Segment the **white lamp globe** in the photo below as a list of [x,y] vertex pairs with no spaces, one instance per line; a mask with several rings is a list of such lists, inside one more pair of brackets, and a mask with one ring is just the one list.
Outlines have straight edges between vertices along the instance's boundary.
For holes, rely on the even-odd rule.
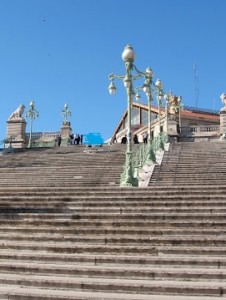
[[133,62],[135,58],[135,53],[132,47],[133,46],[127,45],[124,49],[123,53],[122,54],[122,59],[126,62]]

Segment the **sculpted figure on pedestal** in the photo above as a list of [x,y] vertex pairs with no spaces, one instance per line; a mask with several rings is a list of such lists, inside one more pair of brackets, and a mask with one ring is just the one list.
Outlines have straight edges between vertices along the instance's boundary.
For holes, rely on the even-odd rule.
[[14,119],[22,118],[22,115],[24,111],[25,107],[22,103],[10,116],[8,119],[8,121]]

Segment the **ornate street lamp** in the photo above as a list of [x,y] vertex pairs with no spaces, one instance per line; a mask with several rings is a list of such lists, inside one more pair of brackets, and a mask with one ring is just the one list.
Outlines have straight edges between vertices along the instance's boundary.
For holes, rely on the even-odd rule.
[[28,148],[31,148],[32,146],[32,130],[33,120],[35,120],[38,116],[39,118],[39,114],[38,112],[35,108],[35,104],[34,101],[31,101],[30,103],[30,107],[28,111],[25,114],[25,118],[30,118],[30,132],[29,139]]
[[172,91],[168,91],[170,92],[164,94],[164,98],[166,103],[165,106],[165,122],[166,132],[168,135],[168,113],[169,103],[172,96]]
[[162,83],[160,79],[157,79],[157,81],[155,83],[157,97],[158,107],[158,117],[159,131],[159,135],[161,135],[161,101],[163,97],[163,87]]
[[[126,73],[125,75],[120,75],[110,74],[109,76],[110,84],[108,88],[111,95],[115,94],[116,88],[114,82],[115,78],[122,80],[126,89],[127,95],[127,139],[126,160],[124,172],[121,179],[121,186],[136,186],[138,183],[137,178],[135,178],[133,173],[132,156],[132,145],[131,136],[132,138],[131,129],[131,112],[132,96],[134,95],[133,86],[133,79],[137,79],[145,76],[145,74],[137,69],[133,63],[135,58],[135,54],[133,48],[128,44],[124,49],[122,54],[122,58],[125,63]],[[133,68],[137,71],[137,75],[133,75],[132,72]]]
[[[137,91],[141,90],[141,88],[146,95],[148,103],[148,156],[146,161],[149,162],[155,162],[156,160],[152,145],[152,140],[151,121],[152,117],[151,116],[151,107],[153,98],[152,97],[152,92],[151,88],[153,76],[153,72],[150,67],[147,67],[145,73],[145,84],[144,82],[143,86],[139,87],[136,88]],[[139,92],[137,92],[136,96],[136,100],[140,100],[141,97],[140,96]]]
[[[108,88],[111,95],[114,95],[116,92],[116,87],[114,83],[115,78],[122,80],[126,89],[127,93],[127,141],[126,160],[126,164],[123,176],[121,182],[121,186],[130,186],[137,185],[137,179],[133,177],[132,155],[131,132],[131,110],[132,98],[134,94],[133,87],[133,80],[138,79],[142,77],[145,78],[144,84],[136,89],[137,91],[142,89],[146,95],[148,100],[148,156],[147,161],[155,162],[155,157],[154,152],[152,146],[151,123],[151,112],[152,92],[152,85],[153,73],[150,67],[146,68],[145,72],[140,72],[134,64],[135,54],[132,47],[129,45],[127,45],[124,50],[122,54],[122,59],[124,60],[126,69],[126,75],[120,75],[110,74],[109,76],[110,84]],[[159,127],[160,125],[161,105],[161,100],[163,96],[163,90],[161,81],[157,80],[156,84],[154,85],[155,93],[157,94],[159,103]],[[141,98],[138,92],[135,96],[137,100]],[[131,74],[133,69],[138,73],[135,75]],[[160,133],[160,127],[159,128]]]
[[65,103],[64,108],[62,111],[62,116],[64,120],[64,124],[67,124],[68,123],[68,119],[71,115],[71,112],[69,110],[68,105],[69,104]]
[[181,118],[181,108],[183,107],[182,102],[182,98],[180,95],[178,98],[178,105],[179,113],[178,111],[179,119],[179,129],[181,130],[182,125]]

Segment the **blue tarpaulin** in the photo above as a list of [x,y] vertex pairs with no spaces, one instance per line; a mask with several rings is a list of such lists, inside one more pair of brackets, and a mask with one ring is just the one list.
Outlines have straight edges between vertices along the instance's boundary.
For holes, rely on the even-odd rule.
[[89,134],[84,134],[83,137],[83,144],[93,146],[97,145],[99,146],[103,145],[104,142],[102,137],[100,133],[87,133]]

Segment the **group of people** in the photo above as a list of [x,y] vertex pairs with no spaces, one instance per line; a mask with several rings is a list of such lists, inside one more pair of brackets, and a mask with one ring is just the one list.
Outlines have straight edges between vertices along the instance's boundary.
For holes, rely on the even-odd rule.
[[[76,145],[80,145],[78,144],[82,145],[83,143],[83,137],[82,133],[81,135],[76,133],[75,135],[73,134],[70,135],[70,144],[73,145],[73,144]],[[62,138],[60,133],[56,138],[55,141],[55,145],[56,145],[60,146],[62,141]]]
[[82,133],[81,135],[77,133],[75,134],[71,134],[70,137],[70,144],[73,145],[73,144],[76,145],[80,145],[78,144],[82,145],[83,143],[83,137]]
[[[142,137],[143,141],[143,143],[147,143],[148,139],[148,134],[145,132]],[[137,134],[134,134],[133,139],[133,143],[135,144],[139,144],[139,142]],[[121,142],[121,144],[126,144],[127,142],[127,138],[126,134],[122,137]]]

